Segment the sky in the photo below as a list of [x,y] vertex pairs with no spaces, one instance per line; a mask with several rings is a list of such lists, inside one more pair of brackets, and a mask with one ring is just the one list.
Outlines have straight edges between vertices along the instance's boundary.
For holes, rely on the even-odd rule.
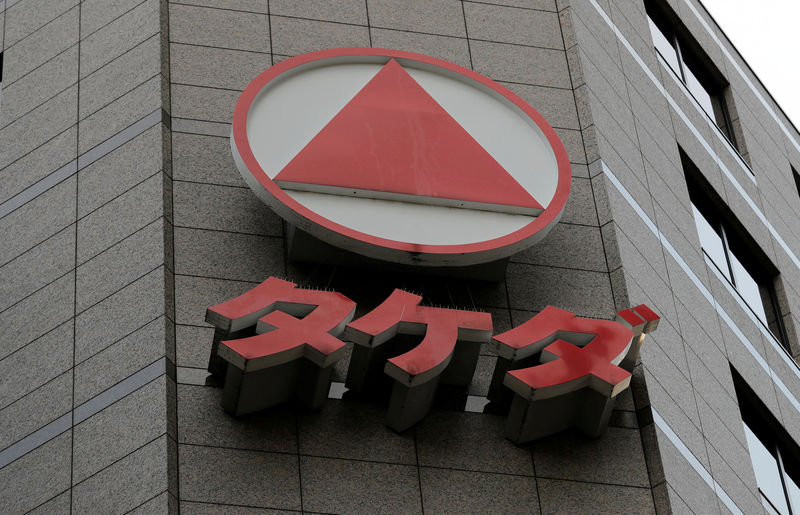
[[800,0],[700,0],[739,51],[796,127],[800,128]]

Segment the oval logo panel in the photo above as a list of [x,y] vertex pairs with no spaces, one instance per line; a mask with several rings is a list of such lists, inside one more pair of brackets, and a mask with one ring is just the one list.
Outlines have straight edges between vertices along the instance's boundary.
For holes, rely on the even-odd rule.
[[399,263],[438,266],[464,266],[502,259],[540,240],[558,221],[570,192],[571,172],[565,148],[546,120],[518,96],[484,76],[448,62],[418,54],[387,49],[347,48],[308,53],[278,63],[254,79],[241,95],[234,113],[231,142],[234,159],[245,181],[261,199],[288,222],[330,244],[370,257]]

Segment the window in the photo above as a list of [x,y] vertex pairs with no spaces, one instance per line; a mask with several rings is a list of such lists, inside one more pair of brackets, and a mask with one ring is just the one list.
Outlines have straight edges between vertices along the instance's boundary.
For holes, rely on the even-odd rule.
[[751,310],[762,323],[784,347],[788,349],[788,342],[779,309],[774,287],[778,272],[710,186],[687,156],[681,150],[681,157],[689,191],[693,214],[703,252],[733,287]]
[[742,417],[747,444],[762,503],[768,513],[775,515],[800,515],[800,461],[798,457],[800,450],[796,444],[735,370],[732,368],[734,383]]
[[796,187],[798,192],[798,196],[800,196],[800,174],[796,171],[794,167],[791,167],[792,174],[795,182]]
[[675,29],[680,25],[675,15],[661,10],[652,2],[646,2],[648,18],[653,41],[658,54],[685,86],[705,112],[713,121],[734,148],[738,148],[723,92],[727,84],[720,72],[714,68],[710,61],[693,40],[678,34],[688,34],[687,30]]

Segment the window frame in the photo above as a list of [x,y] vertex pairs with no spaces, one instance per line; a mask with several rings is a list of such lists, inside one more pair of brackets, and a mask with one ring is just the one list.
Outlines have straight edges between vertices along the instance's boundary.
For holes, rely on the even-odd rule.
[[[761,444],[775,459],[780,481],[780,489],[783,494],[788,511],[787,515],[800,515],[800,505],[795,505],[787,484],[787,477],[797,484],[797,480],[791,477],[790,470],[796,475],[800,468],[800,447],[791,437],[734,367],[729,364],[732,375],[736,398],[739,404],[740,414],[745,431],[749,430]],[[745,447],[750,455],[751,464],[757,482],[755,486],[759,492],[762,505],[766,502],[777,513],[781,514],[771,499],[764,492],[758,484],[759,475],[753,460],[753,452],[748,442]]]
[[[656,53],[670,71],[683,86],[685,90],[730,146],[750,173],[755,174],[740,152],[742,147],[737,138],[725,93],[729,85],[720,72],[714,68],[697,43],[692,41],[682,34],[686,33],[676,15],[667,12],[653,1],[645,1],[646,13],[652,38],[653,26],[657,29],[672,47],[675,53],[679,70],[675,70],[668,58],[663,55],[655,41],[652,42]],[[710,99],[712,110],[708,111],[700,101],[686,79],[686,68],[690,72]]]
[[[775,285],[779,272],[763,253],[726,206],[718,197],[712,188],[686,154],[679,148],[682,165],[684,172],[694,217],[699,214],[719,237],[722,245],[725,263],[717,263],[707,249],[708,245],[698,226],[698,221],[694,219],[702,254],[720,273],[758,321],[778,343],[791,358],[791,346],[778,300]],[[732,255],[744,271],[758,287],[763,318],[743,293],[741,287],[744,283],[741,278],[737,279],[738,274],[732,262]],[[775,332],[770,326],[768,308],[774,317]],[[771,305],[765,305],[765,294]],[[734,251],[734,247],[742,251]],[[726,271],[721,268],[726,266]]]

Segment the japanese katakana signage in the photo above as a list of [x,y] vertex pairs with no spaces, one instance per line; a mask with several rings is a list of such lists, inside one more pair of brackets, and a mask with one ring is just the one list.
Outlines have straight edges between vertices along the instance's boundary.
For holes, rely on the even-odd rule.
[[246,183],[269,206],[295,228],[337,248],[374,259],[409,265],[441,267],[467,266],[499,261],[541,240],[559,220],[569,194],[571,174],[568,156],[556,133],[538,112],[508,89],[475,72],[441,60],[414,53],[386,49],[348,48],[313,52],[282,61],[255,78],[242,93],[234,113],[231,142],[234,159]]
[[[505,258],[541,240],[558,222],[570,192],[571,172],[567,153],[553,129],[536,110],[503,86],[471,70],[424,55],[388,49],[344,48],[309,53],[282,61],[255,78],[242,93],[234,113],[231,138],[233,158],[249,187],[289,224],[289,250],[325,242],[303,256],[315,260],[332,248],[395,266],[468,269],[484,281],[505,272]],[[344,385],[355,394],[377,391],[376,385],[390,383],[386,424],[400,432],[424,419],[441,389],[465,389],[472,383],[482,344],[496,345],[498,355],[488,400],[508,407],[506,435],[519,444],[574,426],[593,436],[605,430],[615,397],[627,387],[645,334],[655,329],[659,318],[644,305],[620,312],[614,321],[582,318],[550,306],[524,324],[494,337],[491,315],[482,312],[425,306],[421,296],[397,289],[371,311],[354,320],[356,303],[336,292],[302,289],[284,280],[270,278],[243,295],[208,309],[205,319],[216,327],[208,369],[224,382],[223,408],[236,417],[294,399],[311,409],[320,408],[327,399],[334,365],[345,355],[347,341],[353,344]]]
[[[615,321],[581,318],[567,311],[550,306],[522,325],[492,338],[492,320],[489,313],[422,306],[420,296],[396,289],[382,304],[354,321],[356,303],[336,292],[299,289],[293,283],[271,277],[245,294],[207,309],[206,320],[216,328],[208,370],[224,380],[223,408],[234,416],[258,411],[295,398],[309,409],[320,408],[327,399],[333,365],[344,356],[345,340],[355,344],[346,377],[346,386],[357,392],[369,388],[382,373],[394,380],[386,420],[391,428],[401,432],[419,422],[430,410],[440,384],[466,388],[474,375],[481,344],[494,342],[499,352],[489,398],[498,401],[511,396],[505,436],[520,444],[574,426],[595,437],[605,430],[616,396],[627,387],[645,335],[656,329],[659,317],[644,304],[618,313]],[[403,334],[422,335],[422,340],[408,351],[396,346],[396,337]]]

